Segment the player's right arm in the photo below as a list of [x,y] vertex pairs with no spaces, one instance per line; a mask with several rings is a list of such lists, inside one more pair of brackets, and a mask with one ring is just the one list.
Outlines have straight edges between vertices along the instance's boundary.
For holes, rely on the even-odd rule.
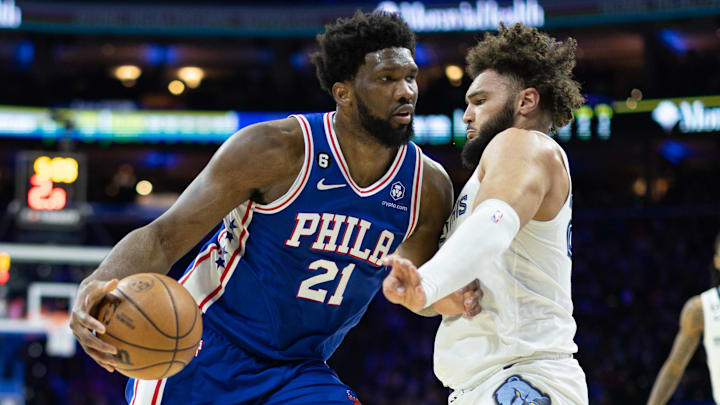
[[704,325],[702,302],[700,296],[695,296],[687,301],[682,311],[680,318],[680,328],[677,334],[669,356],[662,367],[657,377],[653,387],[647,405],[663,405],[667,403],[675,390],[681,378],[690,359],[691,359],[697,348],[703,333]]
[[288,119],[257,124],[243,129],[229,138],[218,150],[207,165],[166,212],[151,223],[131,232],[117,244],[94,272],[81,282],[72,313],[70,326],[83,349],[97,362],[109,371],[113,371],[115,348],[94,336],[91,332],[104,333],[105,327],[89,314],[105,294],[115,288],[117,280],[132,274],[146,272],[167,273],[171,266],[194,246],[232,209],[250,199],[260,199],[263,204],[286,192],[281,188],[290,185],[299,172],[304,156],[304,144],[302,132],[295,118]]

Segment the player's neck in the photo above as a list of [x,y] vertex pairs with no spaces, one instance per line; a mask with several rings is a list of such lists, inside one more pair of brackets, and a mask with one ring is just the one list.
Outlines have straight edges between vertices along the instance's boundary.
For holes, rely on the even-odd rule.
[[347,119],[336,113],[333,125],[338,141],[352,178],[359,187],[366,187],[371,185],[381,178],[388,170],[397,153],[398,148],[389,147],[383,144],[358,125],[354,125]]
[[513,127],[530,131],[536,131],[541,132],[547,134],[550,132],[551,120],[549,123],[546,117],[541,116],[537,115],[532,117],[525,117],[521,116],[517,117],[513,126]]

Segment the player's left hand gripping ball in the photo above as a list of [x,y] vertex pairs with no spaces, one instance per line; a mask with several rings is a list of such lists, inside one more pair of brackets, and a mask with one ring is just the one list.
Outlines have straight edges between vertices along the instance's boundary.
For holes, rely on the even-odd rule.
[[383,264],[392,268],[390,273],[383,282],[383,293],[390,302],[402,305],[415,312],[423,310],[426,306],[427,299],[421,284],[421,277],[415,266],[409,260],[396,255],[391,255],[383,258]]

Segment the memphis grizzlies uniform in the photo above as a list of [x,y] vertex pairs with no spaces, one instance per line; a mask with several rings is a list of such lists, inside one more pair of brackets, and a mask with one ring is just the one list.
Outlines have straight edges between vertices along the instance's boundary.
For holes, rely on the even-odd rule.
[[704,324],[703,331],[703,343],[706,351],[707,363],[710,374],[713,397],[716,404],[720,404],[720,288],[715,287],[701,294],[701,298]]
[[400,147],[387,173],[374,184],[363,188],[352,180],[333,127],[334,113],[294,115],[301,126],[305,140],[305,156],[302,169],[287,193],[274,202],[264,205],[249,201],[236,208],[225,217],[219,231],[205,245],[179,281],[190,291],[203,313],[204,328],[202,346],[193,362],[175,376],[165,380],[147,381],[130,380],[125,393],[131,405],[182,404],[360,404],[356,396],[325,363],[349,330],[358,323],[388,272],[380,259],[395,250],[413,231],[418,221],[422,171],[422,153],[413,142]]
[[[470,319],[457,316],[444,316],[436,336],[434,358],[435,373],[444,384],[454,390],[449,399],[450,404],[472,405],[529,403],[542,404],[587,404],[588,398],[584,373],[572,355],[578,349],[573,339],[577,326],[572,316],[573,306],[571,299],[571,212],[572,188],[571,184],[568,198],[556,217],[549,221],[530,221],[520,229],[507,251],[494,263],[492,268],[484,270],[479,281],[484,294],[481,313]],[[446,226],[442,241],[452,236],[454,230],[470,215],[480,184],[476,171],[462,190]],[[569,176],[569,167],[566,154],[562,151],[563,160]],[[515,402],[520,397],[523,401]]]

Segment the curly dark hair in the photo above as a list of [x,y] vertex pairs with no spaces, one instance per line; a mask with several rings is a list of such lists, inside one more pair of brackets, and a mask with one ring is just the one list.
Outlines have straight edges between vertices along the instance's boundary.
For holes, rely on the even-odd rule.
[[316,74],[323,89],[332,95],[332,87],[334,83],[354,79],[359,67],[365,62],[365,57],[368,53],[387,48],[398,47],[409,49],[414,57],[415,49],[415,35],[405,21],[396,13],[379,12],[371,13],[364,13],[358,10],[352,18],[339,18],[333,23],[326,25],[325,33],[316,36],[320,50],[312,55],[312,61],[316,67]]
[[512,78],[524,88],[533,87],[540,93],[540,106],[551,114],[553,131],[568,124],[573,116],[573,111],[583,105],[584,99],[580,92],[580,84],[572,79],[572,70],[576,63],[574,54],[577,44],[573,38],[569,38],[564,42],[559,42],[534,28],[518,23],[508,28],[501,22],[497,34],[485,33],[484,37],[469,51],[466,59],[468,73],[473,79],[486,70],[490,69]]

